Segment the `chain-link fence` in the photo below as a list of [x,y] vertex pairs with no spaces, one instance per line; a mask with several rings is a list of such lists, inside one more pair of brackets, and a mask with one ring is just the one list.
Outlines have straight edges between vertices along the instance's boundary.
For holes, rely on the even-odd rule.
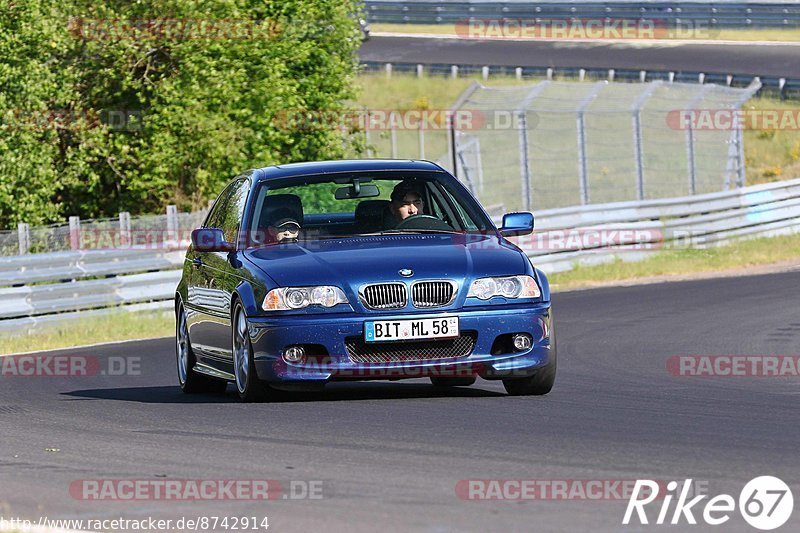
[[532,85],[504,88],[473,85],[460,99],[453,111],[452,130],[459,178],[472,188],[485,206],[502,205],[505,210],[529,210],[595,203],[675,197],[723,190],[744,185],[744,160],[739,109],[758,89],[757,83],[743,90],[710,84],[700,85],[657,81],[641,84],[598,82],[593,84],[543,81]]

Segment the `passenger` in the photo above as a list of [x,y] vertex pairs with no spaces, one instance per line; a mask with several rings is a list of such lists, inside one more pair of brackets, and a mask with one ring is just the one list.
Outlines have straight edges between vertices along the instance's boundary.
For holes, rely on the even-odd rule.
[[391,201],[384,212],[383,223],[384,229],[393,229],[401,222],[411,216],[421,214],[424,206],[421,192],[422,188],[420,184],[412,181],[404,181],[397,184],[394,188],[391,194]]

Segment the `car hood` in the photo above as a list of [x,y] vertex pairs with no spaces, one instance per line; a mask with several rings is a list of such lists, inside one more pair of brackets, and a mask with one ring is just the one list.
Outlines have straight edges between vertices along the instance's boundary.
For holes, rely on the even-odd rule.
[[522,274],[528,271],[527,258],[514,246],[494,235],[434,234],[412,234],[356,237],[274,245],[246,251],[245,257],[266,273],[278,286],[337,285],[354,294],[362,284],[405,279],[398,273],[402,269],[411,269],[413,273],[408,280],[435,279],[453,279],[461,283],[478,277]]

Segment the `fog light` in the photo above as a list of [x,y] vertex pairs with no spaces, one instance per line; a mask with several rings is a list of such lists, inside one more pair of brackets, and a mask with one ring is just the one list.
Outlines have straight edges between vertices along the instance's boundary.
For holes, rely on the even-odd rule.
[[284,361],[288,363],[302,363],[305,359],[305,349],[301,346],[290,346],[284,350],[283,357]]
[[530,335],[526,334],[515,334],[513,337],[513,344],[515,349],[519,351],[524,351],[530,349],[532,345],[532,340]]

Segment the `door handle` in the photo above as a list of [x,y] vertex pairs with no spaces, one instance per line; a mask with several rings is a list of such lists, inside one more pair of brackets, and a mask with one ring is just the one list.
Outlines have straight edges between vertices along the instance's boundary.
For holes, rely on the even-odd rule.
[[192,260],[192,264],[195,269],[199,269],[202,265],[203,263],[201,258],[197,257],[196,257]]

